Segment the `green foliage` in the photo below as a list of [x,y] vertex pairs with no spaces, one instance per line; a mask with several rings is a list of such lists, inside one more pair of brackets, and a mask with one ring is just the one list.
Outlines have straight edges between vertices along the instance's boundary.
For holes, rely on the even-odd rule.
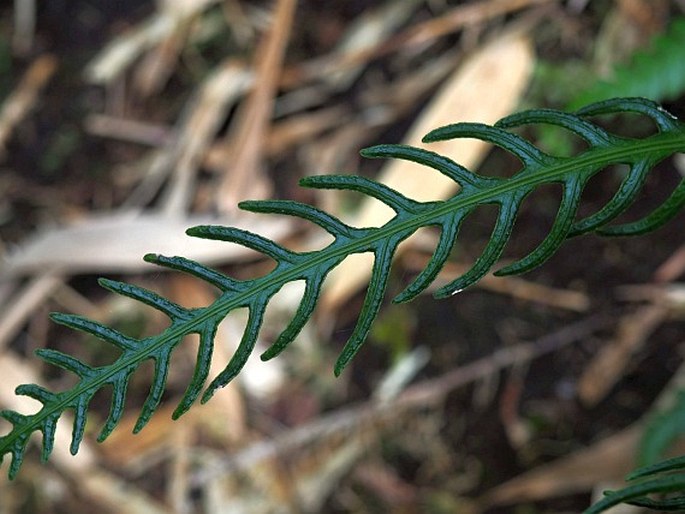
[[[326,275],[350,254],[372,252],[375,258],[367,293],[356,325],[335,366],[335,374],[340,374],[363,344],[383,302],[392,259],[400,243],[421,227],[439,227],[441,234],[434,253],[426,267],[393,301],[399,303],[413,299],[430,285],[448,259],[463,221],[479,205],[494,204],[500,209],[488,244],[469,271],[436,291],[436,298],[448,297],[477,282],[493,267],[505,248],[523,199],[541,185],[558,182],[564,187],[558,213],[549,234],[529,255],[497,271],[497,275],[520,274],[544,263],[569,236],[590,232],[608,235],[634,235],[653,230],[672,218],[685,205],[685,180],[678,185],[670,197],[643,219],[620,225],[608,225],[633,203],[653,165],[674,153],[685,151],[685,126],[654,103],[643,99],[627,98],[595,103],[573,114],[549,110],[532,110],[506,117],[493,126],[476,123],[460,123],[436,129],[423,138],[427,142],[469,137],[488,141],[518,157],[523,168],[511,178],[491,178],[474,173],[447,158],[422,149],[400,145],[380,145],[362,151],[365,157],[405,159],[430,167],[459,183],[461,189],[446,201],[417,202],[383,185],[359,176],[319,176],[304,178],[300,184],[310,188],[351,190],[375,197],[395,210],[395,216],[382,227],[355,228],[314,207],[299,202],[275,200],[242,202],[240,208],[254,212],[295,216],[317,224],[335,237],[332,243],[320,250],[297,253],[261,236],[232,227],[200,226],[187,230],[191,236],[235,243],[255,250],[277,261],[273,270],[261,277],[240,281],[185,258],[147,255],[145,261],[190,274],[215,286],[221,294],[207,307],[187,309],[141,287],[102,278],[100,284],[110,291],[141,302],[167,315],[171,324],[159,335],[136,338],[77,315],[52,314],[53,321],[108,342],[121,353],[112,364],[94,367],[64,353],[47,348],[36,351],[44,361],[75,374],[80,380],[69,391],[53,392],[34,384],[18,386],[15,393],[36,399],[43,405],[34,415],[2,410],[0,416],[12,423],[11,431],[0,438],[0,459],[10,453],[9,477],[15,477],[22,463],[30,436],[36,431],[43,433],[42,459],[47,460],[52,450],[57,421],[67,409],[74,412],[71,452],[76,453],[84,435],[89,404],[97,391],[108,386],[112,392],[111,408],[97,440],[106,439],[122,418],[128,383],[133,372],[145,361],[152,360],[155,368],[149,393],[133,431],[141,431],[157,408],[165,388],[171,354],[188,334],[199,334],[199,346],[193,376],[172,417],[179,418],[199,397],[204,403],[238,374],[254,348],[268,302],[287,282],[305,281],[305,291],[293,319],[261,358],[267,361],[282,352],[295,338],[312,315]],[[557,157],[546,154],[508,129],[540,123],[561,127],[587,141],[588,149],[573,157]],[[630,169],[615,195],[597,213],[575,220],[580,197],[589,179],[608,165],[619,163],[628,165]],[[240,308],[250,311],[245,330],[237,350],[223,371],[206,384],[217,326],[230,312]],[[633,139],[612,135],[585,118],[621,112],[637,112],[654,120],[658,131],[647,138]]]
[[380,346],[390,355],[390,359],[394,362],[406,355],[411,349],[412,334],[415,323],[415,315],[406,304],[396,304],[386,308],[377,319],[371,330],[369,337],[369,341]]
[[[634,484],[618,491],[605,492],[606,497],[587,510],[582,514],[598,514],[620,503],[625,503],[646,508],[663,511],[682,511],[685,507],[685,495],[682,494],[685,490],[685,455],[663,461],[653,465],[640,468],[631,473],[626,479]],[[671,493],[682,493],[679,495],[659,499],[648,498],[648,494],[668,494]]]
[[[685,430],[685,391],[678,391],[674,405],[667,409],[654,415],[648,422],[640,443],[638,462],[643,466],[626,477],[630,485],[618,491],[605,492],[605,498],[590,508],[583,514],[598,514],[620,503],[625,503],[661,511],[682,511],[685,507],[685,456],[665,460],[657,462],[671,445]],[[667,495],[659,499],[649,498],[650,494]]]
[[574,109],[591,102],[595,102],[618,96],[643,96],[659,101],[675,99],[685,92],[685,18],[679,18],[674,21],[666,32],[655,37],[647,49],[638,51],[627,65],[618,67],[610,79],[596,81],[574,98],[569,105],[569,109]]
[[644,466],[652,464],[662,458],[671,445],[679,436],[685,432],[685,391],[681,390],[677,392],[674,404],[669,408],[654,414],[648,421],[639,446],[639,454],[638,461],[639,465]]
[[[617,66],[609,78],[599,79],[592,67],[581,61],[569,61],[560,63],[541,60],[536,65],[535,74],[530,94],[534,104],[565,106],[565,110],[575,110],[584,105],[615,97],[646,97],[659,102],[676,99],[685,92],[685,18],[676,18],[665,33],[655,36],[647,47],[637,50],[626,64]],[[574,140],[568,133],[553,127],[541,127],[535,129],[535,139],[540,147],[556,155],[572,156],[574,149]]]

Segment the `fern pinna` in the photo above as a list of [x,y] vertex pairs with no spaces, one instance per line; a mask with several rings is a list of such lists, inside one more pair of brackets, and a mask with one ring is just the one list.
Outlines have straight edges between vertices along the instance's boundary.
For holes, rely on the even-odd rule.
[[[658,511],[665,511],[682,512],[685,506],[685,455],[664,460],[657,463],[639,468],[630,473],[625,479],[632,484],[620,490],[604,492],[605,497],[586,510],[583,514],[599,514],[617,505],[624,503]],[[654,499],[649,497],[650,494],[667,495],[674,493],[681,493],[674,496],[664,496]]]
[[[261,356],[264,361],[277,356],[293,341],[312,314],[326,275],[351,253],[372,252],[375,258],[368,290],[356,325],[334,368],[338,375],[360,349],[381,306],[394,254],[400,242],[422,227],[438,227],[442,234],[428,266],[392,301],[407,302],[428,288],[448,259],[463,220],[479,205],[496,204],[500,209],[490,240],[470,271],[436,291],[435,297],[447,297],[475,283],[491,269],[504,249],[523,199],[540,185],[561,182],[563,191],[558,213],[548,236],[529,255],[495,272],[499,275],[521,273],[536,267],[550,257],[567,237],[592,231],[604,235],[634,235],[653,230],[678,213],[685,202],[685,180],[678,185],[669,198],[643,219],[620,225],[607,225],[631,205],[655,164],[674,153],[685,152],[685,125],[650,101],[631,97],[595,103],[573,114],[549,110],[532,110],[508,116],[492,126],[476,123],[460,123],[436,129],[425,136],[425,142],[470,138],[485,140],[515,155],[524,166],[511,178],[490,178],[470,171],[451,160],[424,149],[400,145],[380,145],[363,150],[364,157],[406,159],[434,169],[460,184],[460,190],[447,201],[417,202],[381,184],[359,176],[316,176],[303,179],[300,184],[310,188],[352,190],[377,198],[395,210],[395,216],[381,228],[355,228],[310,205],[282,200],[241,202],[240,207],[247,211],[300,217],[318,225],[333,235],[334,241],[321,250],[297,253],[261,236],[240,229],[217,226],[197,226],[186,231],[192,236],[235,243],[255,250],[277,261],[270,273],[251,280],[237,280],[185,258],[145,255],[146,261],[195,276],[217,287],[222,292],[209,307],[187,309],[139,286],[103,279],[99,283],[110,291],[139,301],[164,313],[172,322],[161,334],[136,340],[94,321],[75,315],[53,313],[52,318],[58,323],[92,335],[119,348],[121,355],[111,364],[94,368],[62,352],[45,348],[36,352],[44,361],[76,374],[80,380],[69,391],[53,392],[34,384],[18,386],[16,393],[34,398],[43,405],[37,413],[27,415],[5,410],[0,415],[12,424],[11,431],[0,438],[0,458],[11,453],[10,477],[17,476],[32,432],[41,431],[43,438],[42,457],[45,461],[52,451],[56,425],[64,410],[75,411],[71,449],[75,455],[84,434],[89,403],[98,390],[111,385],[112,397],[109,415],[97,439],[105,440],[122,417],[128,382],[133,372],[146,360],[154,361],[153,383],[133,431],[142,430],[160,403],[173,351],[188,334],[199,334],[197,361],[191,381],[172,416],[178,419],[200,395],[203,403],[238,374],[253,350],[268,301],[285,283],[301,280],[306,283],[302,300],[290,324]],[[588,148],[577,156],[561,158],[549,155],[507,129],[540,122],[560,126],[586,141]],[[219,323],[233,310],[246,307],[250,312],[242,340],[226,368],[205,387],[209,372],[214,338]],[[614,196],[598,212],[582,219],[575,219],[581,193],[591,177],[610,164],[627,164],[630,169]],[[590,116],[628,112],[642,114],[655,121],[656,133],[640,140],[612,135],[586,119]]]

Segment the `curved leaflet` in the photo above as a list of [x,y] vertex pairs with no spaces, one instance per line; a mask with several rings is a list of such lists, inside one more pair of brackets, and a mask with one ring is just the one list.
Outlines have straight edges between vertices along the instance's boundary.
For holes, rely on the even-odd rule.
[[[12,479],[20,469],[31,433],[42,432],[42,459],[47,460],[53,447],[56,422],[67,409],[74,412],[71,452],[76,453],[83,437],[89,403],[97,391],[110,386],[113,400],[98,439],[105,440],[122,417],[128,383],[133,372],[145,361],[152,360],[154,367],[151,387],[134,430],[141,430],[156,410],[165,389],[171,354],[187,335],[197,334],[200,342],[193,376],[172,417],[179,418],[199,398],[203,403],[238,374],[254,348],[269,300],[288,282],[303,281],[306,287],[293,319],[261,357],[265,361],[281,353],[293,341],[314,312],[326,275],[350,254],[370,252],[375,256],[370,282],[357,324],[336,363],[335,373],[339,375],[361,347],[384,300],[392,260],[399,244],[421,227],[435,226],[442,231],[434,253],[425,269],[392,301],[407,302],[426,289],[434,280],[449,257],[465,219],[478,205],[495,204],[499,210],[490,240],[470,271],[436,291],[435,296],[446,297],[474,284],[490,271],[505,248],[523,200],[540,185],[559,182],[563,189],[562,200],[548,236],[530,254],[497,272],[501,275],[525,272],[545,262],[569,236],[592,231],[609,235],[631,235],[654,229],[678,213],[685,202],[685,186],[681,182],[669,199],[641,220],[621,225],[608,225],[632,204],[652,166],[674,153],[685,151],[685,126],[650,100],[631,98],[599,102],[572,114],[548,110],[527,111],[504,118],[494,126],[464,122],[434,130],[425,137],[425,142],[472,137],[493,143],[516,156],[524,167],[510,179],[479,176],[449,159],[426,150],[399,145],[379,145],[361,152],[367,158],[394,158],[414,161],[445,175],[462,186],[454,196],[444,201],[418,202],[372,180],[356,176],[318,176],[302,179],[302,187],[349,190],[375,197],[393,209],[396,215],[381,227],[356,228],[317,208],[297,202],[278,200],[241,202],[240,208],[254,212],[294,216],[315,223],[334,236],[332,243],[320,250],[298,253],[256,234],[230,227],[204,226],[188,229],[190,236],[224,241],[248,247],[276,261],[275,269],[261,277],[240,281],[182,257],[147,255],[144,260],[196,277],[215,286],[221,294],[210,306],[187,309],[139,286],[103,279],[99,283],[108,290],[151,306],[169,318],[171,324],[160,334],[136,340],[90,319],[68,314],[53,314],[53,321],[90,334],[116,347],[121,353],[113,363],[95,368],[57,350],[39,350],[36,354],[46,362],[78,375],[79,381],[69,390],[54,393],[35,385],[20,385],[15,393],[37,399],[43,406],[35,413],[26,415],[5,409],[0,415],[12,425],[11,431],[0,438],[0,458],[11,455],[8,473]],[[578,135],[588,143],[586,151],[569,159],[546,154],[509,129],[535,123],[555,124]],[[583,189],[592,176],[611,164],[628,164],[629,172],[613,198],[599,212],[581,219],[575,218]],[[209,377],[214,337],[219,323],[233,310],[245,307],[249,313],[246,329],[233,358],[216,377]],[[586,117],[619,112],[637,112],[654,119],[658,132],[641,140],[610,135]]]
[[[625,479],[634,483],[618,491],[605,491],[604,498],[585,510],[583,514],[598,514],[605,511],[618,504],[625,503],[640,507],[661,511],[681,511],[685,506],[685,495],[682,494],[685,489],[685,456],[681,456],[662,461],[655,464],[639,468],[628,475]],[[680,493],[674,496],[653,498],[649,496],[653,494],[660,495]]]

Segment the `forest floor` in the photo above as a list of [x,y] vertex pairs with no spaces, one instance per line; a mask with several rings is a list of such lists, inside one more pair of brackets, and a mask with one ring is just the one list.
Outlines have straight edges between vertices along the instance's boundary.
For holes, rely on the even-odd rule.
[[[439,201],[456,193],[455,184],[422,167],[360,158],[360,149],[380,143],[420,144],[420,137],[434,127],[464,121],[493,122],[519,109],[537,107],[564,109],[624,92],[652,98],[681,119],[685,117],[685,2],[661,0],[582,1],[530,0],[324,0],[49,1],[0,2],[0,377],[0,408],[32,413],[37,403],[13,393],[18,384],[37,383],[62,391],[76,381],[33,356],[36,349],[51,347],[102,367],[118,355],[104,343],[49,322],[52,310],[86,315],[137,338],[163,331],[166,319],[101,289],[96,280],[103,276],[147,287],[186,307],[211,304],[216,292],[205,282],[152,267],[141,259],[147,252],[187,256],[243,280],[265,274],[273,265],[230,244],[203,244],[184,235],[186,227],[210,223],[238,226],[300,250],[325,243],[317,228],[282,217],[247,214],[235,208],[242,199],[282,198],[309,203],[360,226],[379,226],[389,214],[362,196],[298,187],[300,178],[327,173],[357,174],[376,179],[415,199]],[[330,275],[313,320],[281,356],[265,363],[254,357],[233,383],[174,422],[170,417],[193,374],[197,341],[185,341],[175,350],[163,400],[147,427],[134,436],[131,430],[148,394],[153,366],[144,365],[131,378],[123,421],[103,444],[95,441],[109,411],[109,390],[93,397],[85,440],[78,455],[68,455],[70,429],[66,422],[48,464],[41,464],[39,446],[33,444],[15,481],[0,475],[0,512],[15,513],[293,513],[306,512],[520,514],[580,512],[607,489],[618,487],[638,462],[677,450],[677,435],[685,429],[677,415],[657,416],[658,406],[682,405],[684,242],[682,213],[656,232],[633,238],[574,237],[540,268],[519,277],[486,277],[478,284],[444,301],[425,294],[404,305],[391,300],[426,266],[439,234],[426,228],[409,242],[394,263],[385,303],[365,345],[338,379],[332,368],[360,313],[371,267],[367,261],[349,259],[343,272]],[[502,262],[524,255],[547,235],[559,204],[560,186],[551,184],[527,198]],[[497,211],[486,205],[467,217],[452,256],[437,280],[439,286],[463,273],[484,249]],[[431,148],[484,175],[509,176],[518,169],[516,159],[475,139]],[[627,219],[633,219],[663,201],[685,172],[682,155],[659,162]],[[300,292],[288,288],[272,300],[258,345],[266,349],[292,317]],[[580,214],[596,212],[613,194],[625,169],[617,165],[594,176],[583,195]],[[236,313],[223,323],[216,339],[211,375],[221,372],[240,339],[245,320]],[[571,155],[583,150],[582,143],[560,132],[537,127],[522,133],[543,150]],[[607,130],[635,138],[654,129],[644,119],[617,117],[603,121]],[[0,435],[11,425],[0,419]],[[662,438],[643,439],[648,430]]]

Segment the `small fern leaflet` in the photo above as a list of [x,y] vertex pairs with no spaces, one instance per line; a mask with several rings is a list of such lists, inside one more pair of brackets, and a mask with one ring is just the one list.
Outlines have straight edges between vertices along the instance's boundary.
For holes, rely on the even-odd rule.
[[[306,290],[292,320],[261,358],[266,361],[282,352],[296,337],[312,315],[327,274],[351,254],[372,252],[375,259],[367,292],[356,326],[334,366],[339,375],[363,344],[383,302],[393,257],[399,244],[421,227],[436,226],[442,231],[434,253],[426,267],[393,301],[406,303],[431,285],[453,249],[462,223],[477,206],[494,203],[500,210],[488,244],[469,272],[437,290],[435,297],[447,297],[479,281],[495,264],[507,244],[523,199],[542,184],[561,183],[563,191],[558,213],[548,236],[528,255],[496,272],[500,275],[522,273],[540,265],[555,252],[567,237],[592,231],[608,235],[633,235],[658,228],[681,210],[685,201],[685,181],[681,182],[666,201],[646,217],[632,223],[608,226],[633,203],[653,165],[676,152],[685,152],[685,126],[652,102],[634,97],[595,103],[573,114],[547,110],[526,111],[500,120],[495,126],[465,122],[436,129],[424,137],[427,142],[470,137],[493,143],[516,156],[524,166],[511,178],[490,178],[471,172],[450,159],[422,149],[399,145],[380,145],[362,151],[364,157],[404,159],[420,163],[445,175],[461,185],[459,192],[446,201],[418,202],[374,181],[358,176],[318,176],[302,179],[301,185],[309,188],[350,190],[374,197],[392,208],[396,215],[382,227],[355,228],[314,207],[297,202],[277,200],[241,202],[240,207],[246,211],[293,216],[314,222],[333,236],[333,242],[321,250],[297,253],[261,236],[235,228],[215,226],[193,227],[186,232],[191,236],[224,241],[248,247],[277,261],[273,270],[262,277],[240,281],[185,258],[145,255],[146,261],[196,277],[215,286],[221,293],[211,305],[190,310],[141,287],[105,279],[99,283],[111,292],[137,300],[165,314],[171,323],[161,334],[137,340],[94,321],[76,315],[52,314],[53,321],[92,335],[116,347],[122,354],[110,365],[93,367],[56,350],[38,350],[37,355],[47,362],[77,375],[79,381],[73,388],[56,394],[36,385],[19,385],[17,394],[32,397],[43,405],[37,413],[26,415],[7,410],[0,413],[12,426],[11,431],[0,438],[0,459],[10,453],[9,477],[15,477],[21,465],[31,433],[40,431],[43,438],[42,459],[47,460],[53,448],[56,423],[67,409],[75,412],[71,449],[76,454],[83,438],[89,402],[99,390],[109,385],[112,391],[111,409],[97,440],[105,440],[122,417],[127,386],[133,372],[147,359],[154,363],[152,383],[133,432],[141,430],[158,407],[165,387],[172,353],[186,336],[197,333],[200,342],[193,376],[172,417],[179,418],[199,398],[204,403],[238,374],[253,351],[268,302],[287,282],[304,281]],[[538,123],[557,125],[578,135],[588,143],[588,150],[574,157],[555,157],[545,153],[508,129]],[[580,196],[589,179],[610,164],[628,164],[630,171],[613,197],[598,213],[576,220]],[[230,313],[242,307],[249,311],[245,332],[232,359],[207,387],[216,326]],[[638,112],[653,119],[658,132],[642,140],[615,136],[588,121],[586,117],[619,112]]]
[[[622,503],[659,511],[668,511],[681,512],[685,507],[685,466],[685,455],[665,460],[658,463],[636,469],[625,478],[633,484],[617,491],[604,491],[605,497],[584,511],[583,514],[598,514]],[[672,494],[681,493],[673,496],[654,499],[649,497],[650,494],[659,495]]]

